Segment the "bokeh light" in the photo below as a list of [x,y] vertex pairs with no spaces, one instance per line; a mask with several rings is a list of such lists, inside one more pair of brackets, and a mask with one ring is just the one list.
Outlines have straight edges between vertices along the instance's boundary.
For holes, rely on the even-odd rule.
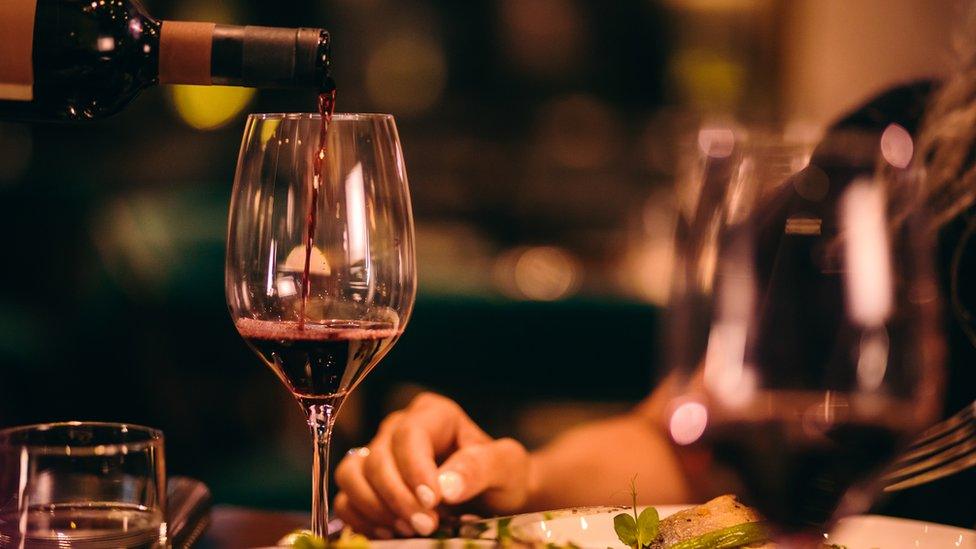
[[425,112],[438,103],[445,88],[447,76],[447,64],[442,46],[430,37],[417,34],[391,36],[370,54],[366,63],[365,80],[366,91],[371,100],[382,110],[395,112],[399,115],[415,115]]
[[571,74],[576,69],[587,38],[585,19],[577,2],[573,0],[505,0],[498,3],[502,44],[512,66],[533,78]]
[[672,440],[679,445],[688,445],[694,443],[703,435],[708,423],[708,409],[702,403],[694,401],[686,401],[675,406],[669,421],[669,429]]
[[553,246],[519,247],[501,255],[497,261],[494,269],[496,285],[505,294],[516,299],[524,299],[538,301],[552,301],[568,297],[578,289],[582,276],[582,267],[578,259],[565,249]]
[[816,166],[808,166],[796,178],[794,182],[794,188],[799,195],[805,199],[811,201],[816,202],[825,198],[829,190],[829,178],[823,170]]
[[699,131],[697,140],[699,148],[702,154],[715,158],[724,158],[730,156],[735,145],[735,135],[732,129],[724,127],[713,127],[711,128],[704,128]]
[[863,334],[860,342],[857,366],[857,376],[860,387],[868,391],[875,391],[881,388],[887,370],[889,351],[889,337],[886,329],[882,326],[880,329],[867,331]]
[[178,85],[169,87],[170,96],[174,107],[179,117],[189,126],[199,130],[213,130],[221,127],[238,118],[255,95],[255,90],[250,88],[223,86],[203,86]]
[[639,227],[635,230],[623,259],[623,263],[617,271],[618,280],[621,287],[630,294],[643,301],[662,306],[666,304],[670,293],[672,272],[674,267],[674,248],[673,230],[675,215],[673,200],[669,194],[663,191],[652,194],[647,200],[641,214]]
[[745,90],[747,69],[738,62],[717,51],[692,49],[679,52],[673,56],[670,67],[671,77],[681,96],[687,98],[690,104],[709,112],[731,112],[740,102]]
[[622,147],[621,124],[613,110],[606,104],[592,95],[574,94],[553,100],[542,108],[538,123],[538,141],[543,153],[561,166],[577,169],[592,169],[607,165]]
[[880,147],[883,158],[891,165],[897,168],[905,168],[910,164],[914,151],[914,144],[911,136],[905,128],[897,124],[889,124],[882,134],[880,142]]

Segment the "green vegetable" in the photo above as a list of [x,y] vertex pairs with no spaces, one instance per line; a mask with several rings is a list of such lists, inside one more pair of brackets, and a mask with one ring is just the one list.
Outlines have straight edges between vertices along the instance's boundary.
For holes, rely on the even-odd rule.
[[499,519],[496,524],[496,541],[500,544],[504,544],[510,542],[513,537],[509,527],[513,517],[504,517],[506,518]]
[[622,513],[614,516],[614,528],[618,538],[624,544],[635,549],[643,549],[655,541],[659,532],[659,516],[657,510],[652,507],[648,507],[638,515],[636,500],[636,475],[631,482],[632,510],[633,514]]
[[297,536],[292,540],[291,547],[294,549],[326,549],[326,544],[323,539],[310,534],[304,534],[304,533]]
[[768,538],[760,523],[753,522],[740,524],[711,532],[672,545],[667,549],[727,549],[768,540]]
[[341,532],[339,539],[329,542],[316,536],[307,530],[303,530],[295,531],[279,541],[279,545],[289,546],[293,549],[369,549],[369,544],[368,539],[363,536],[353,533],[350,529],[346,529]]

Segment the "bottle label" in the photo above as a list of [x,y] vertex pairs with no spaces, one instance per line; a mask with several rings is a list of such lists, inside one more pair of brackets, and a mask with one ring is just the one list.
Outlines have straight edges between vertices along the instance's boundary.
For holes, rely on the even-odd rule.
[[0,0],[0,100],[10,100],[29,101],[33,100],[33,40],[36,6],[37,0]]

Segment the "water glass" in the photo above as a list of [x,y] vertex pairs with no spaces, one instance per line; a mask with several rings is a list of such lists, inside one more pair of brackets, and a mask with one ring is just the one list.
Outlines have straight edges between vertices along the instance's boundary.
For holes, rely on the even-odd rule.
[[158,548],[166,546],[167,528],[165,519],[166,491],[163,434],[155,429],[125,424],[85,422],[65,422],[0,429],[0,547]]

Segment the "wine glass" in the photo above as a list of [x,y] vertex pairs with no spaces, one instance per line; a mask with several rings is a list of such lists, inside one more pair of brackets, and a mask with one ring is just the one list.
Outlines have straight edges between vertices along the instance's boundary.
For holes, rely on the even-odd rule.
[[381,114],[335,114],[326,130],[321,114],[254,114],[247,119],[230,206],[225,282],[227,300],[234,325],[247,343],[290,390],[306,413],[314,444],[313,472],[312,531],[323,538],[328,534],[327,470],[330,438],[337,413],[345,398],[394,345],[409,320],[416,290],[413,224],[405,165],[393,116]]
[[683,199],[676,241],[677,254],[669,341],[677,387],[664,416],[666,429],[684,457],[692,479],[707,479],[701,490],[733,489],[765,516],[780,547],[816,547],[835,518],[867,509],[877,491],[877,473],[911,435],[932,421],[937,413],[941,375],[937,290],[932,274],[933,235],[918,205],[916,175],[909,167],[912,145],[910,135],[899,127],[880,133],[850,131],[830,135],[815,148],[777,134],[718,128],[700,131],[698,156],[680,193]]

